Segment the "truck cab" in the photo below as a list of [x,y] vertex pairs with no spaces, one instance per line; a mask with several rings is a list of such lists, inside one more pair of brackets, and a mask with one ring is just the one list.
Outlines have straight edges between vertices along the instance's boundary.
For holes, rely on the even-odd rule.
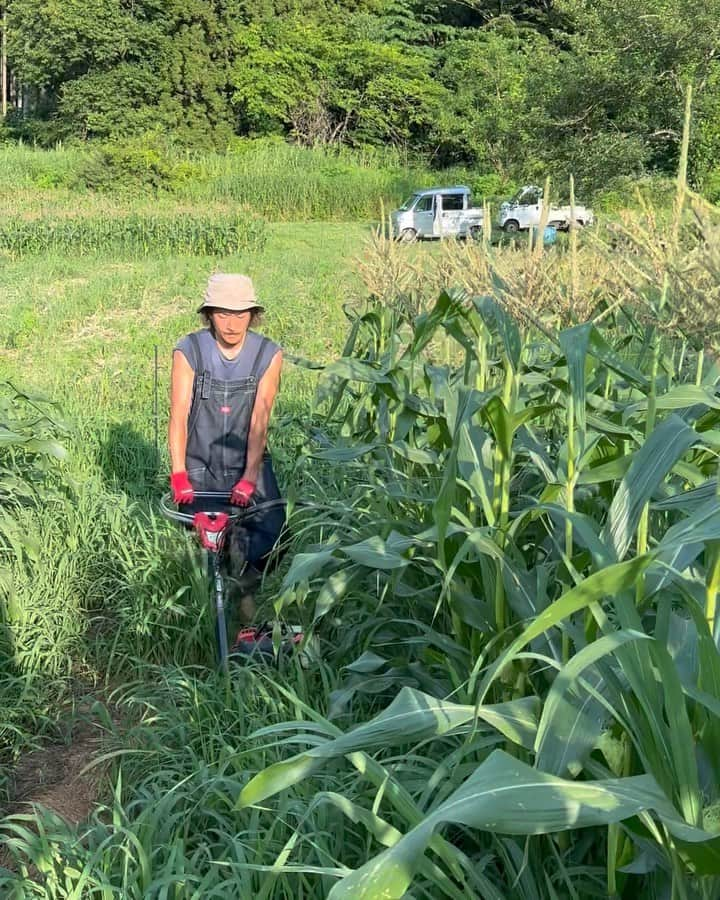
[[460,185],[446,188],[435,188],[418,191],[405,201],[402,206],[391,214],[391,224],[393,236],[401,241],[410,242],[420,239],[438,239],[446,236],[461,237],[479,237],[482,231],[483,219],[483,210],[472,206],[471,190],[467,187]]

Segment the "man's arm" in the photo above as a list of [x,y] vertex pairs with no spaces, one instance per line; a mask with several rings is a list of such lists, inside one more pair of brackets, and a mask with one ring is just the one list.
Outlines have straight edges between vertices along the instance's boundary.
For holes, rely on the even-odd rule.
[[188,418],[191,404],[194,375],[194,371],[181,351],[177,350],[173,352],[173,359],[171,373],[171,387],[170,410],[168,433],[168,442],[171,460],[171,469],[172,473],[185,471],[186,467],[187,434]]
[[269,422],[273,404],[279,388],[282,360],[282,351],[278,350],[260,381],[257,391],[252,414],[248,438],[246,464],[243,479],[256,484],[258,480],[264,454],[266,447]]

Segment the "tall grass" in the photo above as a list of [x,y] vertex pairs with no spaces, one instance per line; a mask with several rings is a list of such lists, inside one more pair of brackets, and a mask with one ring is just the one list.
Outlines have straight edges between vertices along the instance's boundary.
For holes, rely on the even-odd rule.
[[[93,194],[88,188],[101,187],[103,192],[128,196],[154,195],[163,198],[173,197],[194,203],[238,203],[252,213],[281,221],[323,220],[352,221],[375,221],[382,207],[393,208],[419,188],[439,184],[469,183],[479,198],[506,195],[514,187],[495,175],[460,169],[438,171],[391,148],[357,150],[303,147],[267,140],[238,140],[223,153],[197,153],[151,143],[149,153],[144,153],[142,142],[134,142],[125,155],[122,147],[110,147],[100,159],[92,146],[82,149],[34,150],[23,146],[0,145],[0,197],[41,192],[47,204],[62,196],[67,202],[81,190],[89,202]],[[152,159],[152,172],[143,169],[145,158]]]
[[419,187],[427,186],[438,177],[422,167],[410,165],[395,154],[372,154],[338,153],[294,147],[283,143],[252,142],[238,146],[238,151],[204,160],[205,176],[200,180],[193,180],[178,188],[179,196],[194,200],[230,198],[277,220],[319,219],[372,220],[376,218],[382,204],[397,205]]
[[0,143],[0,193],[22,190],[27,188],[48,189],[70,186],[85,154],[81,148],[58,148],[54,150],[44,150],[16,143]]
[[[22,391],[7,382],[0,382],[0,710],[0,803],[6,793],[8,777],[5,766],[21,749],[33,745],[45,735],[58,717],[58,705],[68,694],[68,684],[49,663],[36,631],[30,634],[30,655],[36,660],[42,659],[42,665],[27,665],[23,657],[20,619],[23,611],[15,575],[39,564],[42,553],[41,529],[28,527],[27,517],[44,512],[44,504],[59,495],[61,480],[58,463],[66,456],[67,426],[61,421],[57,407],[38,395]],[[61,619],[65,613],[59,607],[54,614]],[[53,633],[48,629],[41,632],[46,635]]]
[[[277,814],[235,811],[232,795],[260,762],[278,759],[272,735],[261,749],[247,743],[248,733],[270,721],[284,719],[309,702],[315,691],[332,686],[314,675],[297,694],[269,681],[261,671],[245,670],[230,684],[204,670],[144,668],[145,681],[118,690],[112,700],[135,723],[127,735],[119,756],[123,766],[108,792],[108,802],[82,828],[72,828],[60,818],[47,816],[45,828],[38,832],[27,817],[15,816],[0,826],[5,847],[15,860],[15,874],[0,870],[0,887],[5,897],[119,897],[136,900],[152,897],[261,897],[294,898],[315,896],[318,876],[302,873],[293,864],[272,866],[274,860],[296,846],[328,872],[318,880],[329,888],[335,878],[331,870],[343,847],[362,848],[363,836],[329,807],[307,810],[309,794],[301,789]],[[342,790],[341,780],[329,777],[326,786]]]

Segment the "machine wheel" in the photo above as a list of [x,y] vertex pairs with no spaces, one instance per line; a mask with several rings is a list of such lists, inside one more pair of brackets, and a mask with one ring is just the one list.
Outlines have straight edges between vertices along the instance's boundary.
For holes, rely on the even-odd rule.
[[406,243],[414,243],[417,239],[417,233],[415,229],[411,228],[403,229],[399,236],[399,241]]
[[503,230],[507,233],[516,233],[520,230],[519,221],[512,219],[510,219],[505,222],[503,226]]

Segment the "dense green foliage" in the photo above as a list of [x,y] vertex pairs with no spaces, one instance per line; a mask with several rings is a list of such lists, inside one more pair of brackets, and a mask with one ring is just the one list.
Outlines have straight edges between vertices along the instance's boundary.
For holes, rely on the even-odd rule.
[[282,135],[305,144],[391,145],[408,148],[441,166],[457,163],[525,180],[550,173],[564,179],[571,170],[584,190],[599,187],[611,177],[672,169],[677,159],[683,88],[688,81],[695,86],[697,109],[691,172],[696,185],[718,192],[720,64],[714,52],[720,38],[720,8],[716,0],[704,4],[647,0],[620,7],[612,0],[561,0],[557,3],[391,0],[325,0],[303,5],[290,0],[186,2],[102,0],[50,4],[42,0],[6,0],[11,81],[24,87],[24,111],[9,115],[5,133],[51,144],[59,139],[94,137],[115,139],[152,131],[170,132],[179,143],[224,148],[233,135]]

